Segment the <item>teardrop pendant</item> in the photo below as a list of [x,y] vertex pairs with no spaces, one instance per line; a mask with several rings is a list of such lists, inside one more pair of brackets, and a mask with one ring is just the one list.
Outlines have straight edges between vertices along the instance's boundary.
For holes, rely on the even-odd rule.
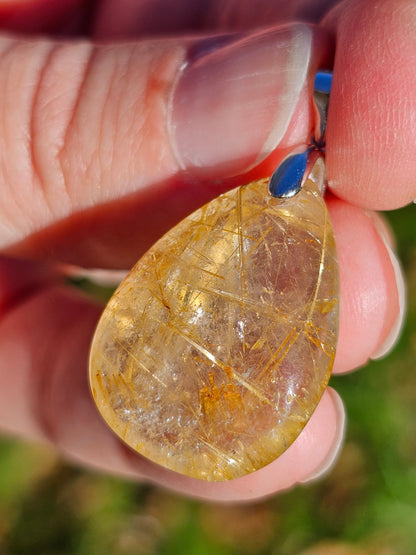
[[224,194],[190,215],[158,241],[137,263],[116,291],[102,315],[93,340],[90,362],[90,379],[93,396],[99,410],[107,423],[130,447],[162,466],[195,478],[218,481],[236,478],[260,469],[281,455],[300,433],[315,409],[328,383],[334,359],[337,339],[339,302],[338,271],[334,238],[326,206],[321,195],[324,183],[324,160],[320,155],[299,192],[293,197],[275,198],[268,192],[268,179],[258,180]]

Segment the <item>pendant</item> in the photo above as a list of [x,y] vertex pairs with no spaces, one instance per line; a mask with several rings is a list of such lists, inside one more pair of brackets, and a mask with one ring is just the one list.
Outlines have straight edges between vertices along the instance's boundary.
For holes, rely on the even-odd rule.
[[[301,156],[296,155],[278,169],[271,179],[261,179],[225,193],[187,217],[158,241],[136,264],[111,298],[99,322],[92,344],[90,360],[90,382],[93,396],[99,411],[111,429],[134,450],[163,467],[198,479],[219,481],[237,478],[260,469],[280,456],[298,436],[314,411],[328,383],[335,355],[338,328],[339,290],[336,249],[331,225],[322,195],[325,179],[324,157],[314,149]],[[299,175],[293,179],[293,167]]]

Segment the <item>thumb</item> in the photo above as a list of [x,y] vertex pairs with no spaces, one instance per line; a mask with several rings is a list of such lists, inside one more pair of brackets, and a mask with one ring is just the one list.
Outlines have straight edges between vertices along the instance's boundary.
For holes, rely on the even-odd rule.
[[[183,178],[186,172],[208,180],[244,173],[264,160],[277,147],[284,148],[307,140],[312,124],[308,90],[322,50],[323,38],[307,26],[297,24],[246,36],[227,36],[205,39],[144,41],[133,44],[96,46],[86,43],[62,43],[18,41],[8,37],[0,38],[0,147],[0,247],[5,252],[28,256],[50,254],[56,258],[72,257],[71,262],[88,265],[119,266],[129,264],[137,258],[137,241],[145,248],[163,231],[192,209],[220,191],[195,186],[195,179]],[[127,239],[128,247],[120,249],[123,237]]]

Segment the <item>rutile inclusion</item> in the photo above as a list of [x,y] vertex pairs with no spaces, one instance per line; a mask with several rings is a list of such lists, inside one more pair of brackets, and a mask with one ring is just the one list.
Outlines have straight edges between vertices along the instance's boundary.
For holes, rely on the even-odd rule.
[[283,453],[300,433],[315,409],[328,383],[335,354],[338,327],[339,293],[337,261],[333,233],[325,204],[320,193],[323,183],[323,160],[319,158],[300,192],[294,198],[274,199],[268,192],[267,179],[258,180],[224,194],[190,215],[164,236],[141,258],[118,288],[102,315],[93,340],[90,362],[90,380],[94,401],[108,425],[132,448],[159,465],[195,478],[218,481],[237,478],[262,468]]

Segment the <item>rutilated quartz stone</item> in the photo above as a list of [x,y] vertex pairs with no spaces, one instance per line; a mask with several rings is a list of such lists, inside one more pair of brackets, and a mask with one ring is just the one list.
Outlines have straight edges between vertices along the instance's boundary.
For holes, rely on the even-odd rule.
[[183,474],[201,479],[218,481],[236,478],[260,469],[278,457],[298,436],[316,407],[328,383],[336,349],[339,300],[338,272],[333,234],[326,207],[319,190],[323,184],[323,161],[319,159],[297,196],[286,199],[273,198],[268,192],[267,179],[256,181],[221,195],[185,219],[163,237],[141,258],[116,291],[102,315],[93,341],[90,364],[90,379],[93,397],[105,421],[129,446],[156,463]]

